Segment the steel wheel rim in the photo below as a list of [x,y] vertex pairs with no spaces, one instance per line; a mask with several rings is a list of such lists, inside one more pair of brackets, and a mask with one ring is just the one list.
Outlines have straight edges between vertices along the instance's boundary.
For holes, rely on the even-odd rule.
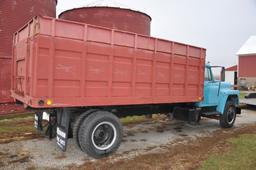
[[234,120],[235,118],[235,112],[233,107],[230,107],[227,112],[227,120],[230,125]]
[[113,146],[114,143],[117,137],[117,131],[114,125],[110,122],[105,121],[100,123],[93,129],[91,140],[93,144],[93,146],[99,150],[106,150]]

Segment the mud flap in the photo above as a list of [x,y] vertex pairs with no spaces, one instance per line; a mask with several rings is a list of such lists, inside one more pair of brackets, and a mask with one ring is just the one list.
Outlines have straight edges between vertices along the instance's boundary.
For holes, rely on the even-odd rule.
[[65,152],[67,147],[68,137],[69,128],[70,116],[70,110],[67,108],[62,109],[64,110],[58,110],[57,113],[57,137],[56,135],[57,144],[60,148],[61,150]]

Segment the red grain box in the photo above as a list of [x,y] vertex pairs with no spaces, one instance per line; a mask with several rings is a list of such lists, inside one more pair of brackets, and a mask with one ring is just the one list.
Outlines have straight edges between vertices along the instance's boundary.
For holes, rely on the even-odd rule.
[[[15,34],[14,41],[14,46],[12,82],[12,96],[16,99],[34,108],[61,107],[92,106],[123,105],[149,104],[172,103],[180,103],[201,101],[203,97],[203,78],[206,50],[203,48],[176,42],[151,37],[143,35],[76,22],[55,19],[48,17],[37,17],[32,20],[24,27]],[[51,105],[47,105],[48,100],[52,101]]]

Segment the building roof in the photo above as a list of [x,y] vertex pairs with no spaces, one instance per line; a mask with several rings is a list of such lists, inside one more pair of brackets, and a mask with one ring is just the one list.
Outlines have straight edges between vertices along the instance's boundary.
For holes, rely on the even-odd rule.
[[237,65],[236,65],[229,67],[224,70],[228,71],[237,71]]
[[237,55],[247,55],[256,54],[256,36],[251,36],[242,46],[237,53]]

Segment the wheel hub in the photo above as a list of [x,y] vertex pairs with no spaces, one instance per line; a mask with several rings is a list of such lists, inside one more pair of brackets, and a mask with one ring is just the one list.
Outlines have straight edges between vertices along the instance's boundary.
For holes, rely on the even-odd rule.
[[232,123],[233,122],[235,118],[235,114],[236,114],[234,110],[235,109],[231,107],[231,109],[230,107],[227,113],[227,118],[229,123]]
[[92,135],[92,142],[94,146],[95,147],[100,150],[105,150],[110,148],[114,143],[115,142],[117,133],[116,130],[115,126],[110,122],[100,122],[94,129]]

